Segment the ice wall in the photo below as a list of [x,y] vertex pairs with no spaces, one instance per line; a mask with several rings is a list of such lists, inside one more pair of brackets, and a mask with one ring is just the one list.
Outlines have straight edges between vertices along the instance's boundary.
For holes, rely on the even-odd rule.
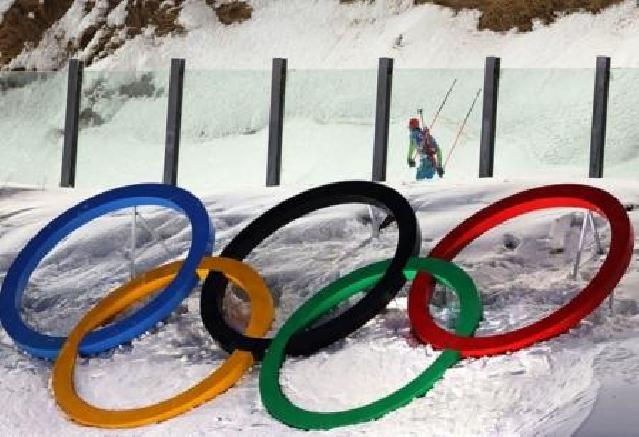
[[[270,96],[270,71],[210,71],[186,70],[178,183],[188,188],[206,191],[264,185]],[[500,85],[494,175],[501,177],[557,176],[578,177],[587,176],[593,96],[594,71],[589,69],[502,69]],[[315,184],[339,179],[370,178],[374,129],[376,70],[290,70],[288,74],[285,114],[282,181],[286,184]],[[163,161],[168,82],[168,72],[90,72],[85,73],[81,107],[77,181],[79,187],[101,188],[136,182],[161,180]],[[0,143],[0,181],[42,185],[57,185],[59,177],[66,87],[65,73],[1,73],[0,78],[5,87],[0,93],[0,126],[3,133]],[[411,180],[414,172],[406,166],[407,120],[423,107],[426,124],[430,124],[441,101],[454,79],[458,80],[433,129],[446,158],[476,93],[483,86],[483,70],[417,70],[395,69],[393,81],[388,167],[388,180]],[[632,177],[639,153],[639,69],[612,69],[604,172],[606,177]],[[482,98],[481,94],[448,162],[447,177],[458,179],[475,178],[478,169]]]

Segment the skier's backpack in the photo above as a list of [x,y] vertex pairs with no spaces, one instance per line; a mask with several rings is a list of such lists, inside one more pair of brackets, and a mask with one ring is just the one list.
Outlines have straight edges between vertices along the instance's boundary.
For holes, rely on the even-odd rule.
[[436,146],[437,148],[434,138],[430,137],[432,141],[428,141],[429,136],[424,130],[420,130],[417,136],[417,146],[416,148],[419,154],[428,158],[433,168],[437,167],[436,157],[437,153]]

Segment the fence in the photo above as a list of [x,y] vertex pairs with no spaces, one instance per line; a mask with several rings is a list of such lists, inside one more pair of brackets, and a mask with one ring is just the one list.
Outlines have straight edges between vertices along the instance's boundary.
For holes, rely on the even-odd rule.
[[[341,83],[332,76],[330,71],[314,74],[295,71],[287,72],[287,59],[274,59],[270,84],[270,108],[267,112],[266,165],[264,172],[267,187],[283,183],[282,169],[287,159],[287,141],[292,138],[285,128],[285,119],[304,110],[299,103],[307,97],[297,88],[301,80],[319,84],[325,76],[331,87],[339,90],[322,97],[329,100],[343,92],[344,113],[348,112],[348,105],[361,105],[368,108],[374,126],[371,130],[370,154],[369,179],[386,182],[389,156],[389,140],[399,138],[397,129],[391,129],[391,116],[398,105],[395,93],[403,97],[421,92],[421,90],[412,90],[405,79],[412,75],[416,78],[424,72],[394,71],[392,58],[381,58],[377,69],[376,94],[373,86],[374,78],[353,72]],[[499,58],[488,57],[483,72],[483,103],[479,125],[469,127],[479,131],[478,140],[479,166],[476,174],[480,177],[493,177],[495,164],[498,119],[503,118],[505,123],[515,124],[517,112],[527,112],[515,102],[506,102],[507,114],[500,110],[500,88],[512,91],[517,84],[513,79],[520,73],[514,72],[502,77]],[[184,59],[173,59],[171,65],[166,113],[164,161],[161,180],[168,184],[179,184],[178,171],[182,159],[199,160],[199,156],[184,156],[180,151],[185,64]],[[60,186],[71,187],[76,185],[78,151],[82,149],[83,137],[79,135],[83,80],[90,73],[83,73],[82,62],[71,60],[68,68],[66,110],[64,126]],[[589,177],[600,178],[604,176],[604,157],[611,73],[609,57],[599,57],[596,62],[590,131]],[[348,91],[355,86],[368,89],[365,96],[357,102],[348,99]],[[460,72],[456,75],[468,75],[462,82],[476,86],[479,78],[467,72]],[[144,164],[155,170],[161,160],[148,158]],[[437,121],[451,131],[457,130],[452,120]],[[366,141],[366,129],[360,129],[362,137],[359,141]],[[521,80],[521,86],[524,90],[529,80]],[[532,95],[527,97],[533,103],[539,96]],[[439,96],[429,95],[428,100],[436,101]],[[256,105],[264,95],[255,96]],[[121,159],[134,160],[138,157],[125,157]],[[151,129],[147,126],[139,126],[140,129]],[[456,104],[470,105],[470,101]],[[134,90],[145,95],[145,90]],[[187,118],[191,116],[186,105]],[[361,170],[355,176],[364,176]]]

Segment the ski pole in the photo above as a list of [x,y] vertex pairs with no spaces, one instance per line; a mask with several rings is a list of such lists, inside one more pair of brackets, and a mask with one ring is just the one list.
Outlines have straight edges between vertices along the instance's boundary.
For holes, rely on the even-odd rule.
[[482,90],[481,87],[477,93],[467,114],[462,123],[451,148],[444,163],[443,168],[445,169],[450,158],[456,146],[466,124],[468,119],[471,114],[477,100]]
[[[430,130],[432,130],[434,125],[438,118],[440,113],[447,101],[457,81],[456,77],[448,90],[433,119],[430,125]],[[422,124],[423,126],[423,122],[422,120]]]
[[[430,125],[429,129],[432,130],[433,126],[438,118],[440,113],[443,108],[457,81],[456,77],[453,82],[449,88],[443,100],[435,114],[433,119]],[[417,113],[419,114],[421,126],[425,127],[423,116],[423,108],[418,108]]]

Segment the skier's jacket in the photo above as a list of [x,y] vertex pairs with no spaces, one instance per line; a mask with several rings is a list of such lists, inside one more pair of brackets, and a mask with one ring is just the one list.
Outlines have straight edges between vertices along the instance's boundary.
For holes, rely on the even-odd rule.
[[433,136],[420,129],[416,128],[411,130],[410,135],[410,142],[408,156],[409,161],[416,153],[420,156],[420,161],[427,160],[433,168],[442,167],[442,161],[441,150]]

